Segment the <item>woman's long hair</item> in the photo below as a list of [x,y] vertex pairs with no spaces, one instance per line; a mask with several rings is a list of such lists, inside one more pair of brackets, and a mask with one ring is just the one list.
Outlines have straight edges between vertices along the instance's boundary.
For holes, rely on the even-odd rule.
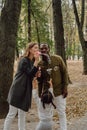
[[39,45],[35,42],[30,42],[27,46],[23,55],[23,57],[29,57],[30,53],[30,49],[32,48],[36,45]]
[[42,93],[41,97],[41,101],[43,105],[44,110],[45,108],[45,104],[50,104],[51,103],[54,107],[56,110],[56,107],[53,102],[53,97],[52,93],[48,90],[46,90]]

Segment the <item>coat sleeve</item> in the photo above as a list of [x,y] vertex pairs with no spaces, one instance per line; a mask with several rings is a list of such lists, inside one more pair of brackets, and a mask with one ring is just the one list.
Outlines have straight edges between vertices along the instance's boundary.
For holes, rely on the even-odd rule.
[[39,97],[41,97],[43,86],[44,79],[43,81],[44,78],[43,77],[42,69],[41,71],[41,76],[37,78],[38,82],[38,93]]
[[33,78],[38,70],[39,69],[32,64],[32,66],[29,60],[28,62],[26,58],[24,58],[20,60],[22,61],[19,62],[19,70],[23,71],[24,72],[29,76],[32,78]]
[[67,89],[68,83],[68,75],[67,68],[62,58],[60,57],[59,56],[60,66],[61,73],[62,79],[62,83],[63,89]]
[[33,92],[33,98],[35,102],[37,105],[37,107],[39,103],[39,99],[37,89],[33,89],[32,94]]

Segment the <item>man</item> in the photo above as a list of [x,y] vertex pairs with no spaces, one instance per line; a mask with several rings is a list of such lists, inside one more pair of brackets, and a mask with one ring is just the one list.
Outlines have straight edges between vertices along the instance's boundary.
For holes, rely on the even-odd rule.
[[[67,130],[66,115],[66,111],[65,113],[66,107],[66,99],[68,92],[67,93],[68,80],[68,76],[66,66],[61,57],[57,55],[51,55],[49,54],[50,50],[49,45],[44,43],[40,45],[40,49],[42,56],[42,60],[39,64],[39,65],[41,69],[41,76],[42,77],[38,78],[38,86],[39,96],[41,96],[41,94],[44,89],[44,84],[45,80],[49,79],[49,75],[52,80],[53,88],[54,97],[56,108],[56,109],[58,113],[60,124],[60,126],[61,130]],[[46,86],[45,84],[45,88],[46,90]]]

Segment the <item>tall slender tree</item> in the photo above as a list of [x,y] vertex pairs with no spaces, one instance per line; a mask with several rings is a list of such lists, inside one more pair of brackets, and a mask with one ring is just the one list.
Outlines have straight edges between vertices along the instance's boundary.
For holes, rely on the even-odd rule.
[[4,6],[1,12],[0,21],[0,110],[1,108],[5,102],[7,97],[8,91],[12,81],[13,77],[13,70],[15,54],[16,44],[17,33],[18,27],[19,18],[20,14],[21,6],[21,1],[23,0],[6,0],[4,4]]
[[56,54],[60,55],[63,59],[66,64],[65,48],[64,35],[63,20],[62,13],[61,4],[61,0],[52,0],[53,12],[53,18],[54,32],[54,36],[55,44]]
[[83,74],[87,75],[87,44],[86,46],[87,42],[86,44],[87,40],[86,42],[84,38],[83,28],[84,22],[85,8],[85,0],[82,0],[81,3],[82,3],[81,6],[81,18],[79,17],[76,4],[75,0],[72,0],[73,7],[76,21],[77,24],[79,37],[82,48],[83,54]]
[[28,41],[31,42],[31,0],[28,0]]

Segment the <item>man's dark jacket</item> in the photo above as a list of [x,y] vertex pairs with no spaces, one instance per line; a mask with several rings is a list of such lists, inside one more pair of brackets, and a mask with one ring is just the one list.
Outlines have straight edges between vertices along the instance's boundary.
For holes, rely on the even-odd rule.
[[49,74],[49,70],[51,70],[50,75],[51,80],[52,78],[53,92],[55,97],[59,96],[60,95],[61,95],[64,90],[67,90],[68,82],[68,76],[67,69],[63,60],[60,56],[56,55],[48,55],[50,56],[50,60],[51,60],[50,64],[46,64],[45,61],[40,61],[40,62],[38,66],[40,66],[41,70],[41,77],[38,78],[38,90],[39,96],[40,98],[42,91],[47,87],[44,87],[44,83],[47,78],[48,78],[47,75],[47,71]]
[[31,106],[32,90],[32,82],[33,78],[35,75],[38,69],[38,67],[37,69],[34,65],[33,67],[33,60],[32,62],[29,58],[25,57],[23,58],[19,61],[17,72],[13,80],[8,96],[7,100],[9,104],[25,111],[29,111],[28,110]]

